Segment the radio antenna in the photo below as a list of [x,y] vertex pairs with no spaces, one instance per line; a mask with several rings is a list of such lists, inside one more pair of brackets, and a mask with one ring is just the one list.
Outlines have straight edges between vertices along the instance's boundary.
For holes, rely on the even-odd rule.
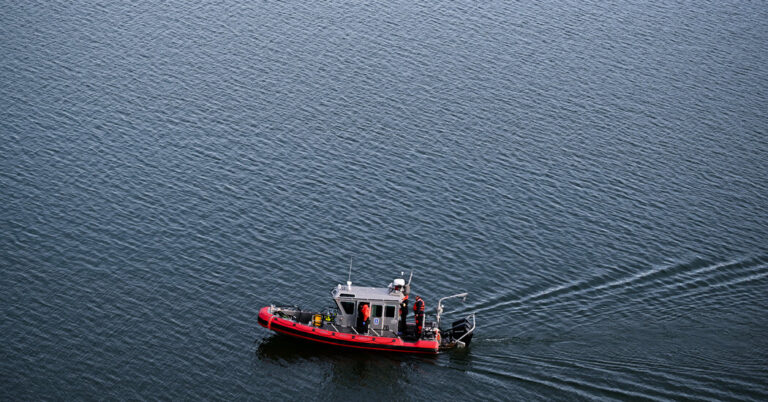
[[352,255],[350,258],[350,262],[348,278],[347,284],[348,290],[351,290],[351,286],[352,282],[351,281],[352,263],[352,257],[353,259]]

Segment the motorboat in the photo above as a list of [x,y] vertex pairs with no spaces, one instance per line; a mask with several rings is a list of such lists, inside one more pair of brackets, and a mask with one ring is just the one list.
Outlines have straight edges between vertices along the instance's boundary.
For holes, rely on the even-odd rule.
[[[338,284],[331,292],[333,306],[323,310],[305,310],[295,306],[266,306],[260,309],[258,319],[260,325],[272,331],[299,339],[324,345],[354,349],[411,353],[434,354],[451,349],[469,347],[476,325],[474,312],[453,322],[448,328],[440,329],[444,301],[457,298],[467,299],[467,292],[439,298],[434,321],[425,316],[420,332],[412,314],[409,320],[403,309],[407,311],[410,291],[410,278],[407,284],[403,278],[397,278],[386,287],[356,287],[348,280],[346,285]],[[369,318],[363,320],[367,308]]]

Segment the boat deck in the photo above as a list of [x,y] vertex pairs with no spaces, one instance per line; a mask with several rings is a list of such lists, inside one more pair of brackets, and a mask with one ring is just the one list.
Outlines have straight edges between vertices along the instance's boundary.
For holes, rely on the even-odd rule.
[[315,326],[313,322],[313,317],[318,314],[322,315],[322,312],[312,311],[305,311],[297,309],[296,311],[284,312],[279,310],[275,311],[275,315],[299,324],[306,325],[311,327],[346,334],[361,335],[390,338],[398,338],[406,341],[429,340],[434,340],[435,336],[432,328],[437,328],[434,322],[425,321],[425,330],[420,339],[416,333],[416,323],[406,323],[406,329],[404,335],[399,335],[395,331],[379,329],[369,327],[368,333],[362,333],[353,327],[347,326],[340,326],[330,321],[322,320],[320,326]]

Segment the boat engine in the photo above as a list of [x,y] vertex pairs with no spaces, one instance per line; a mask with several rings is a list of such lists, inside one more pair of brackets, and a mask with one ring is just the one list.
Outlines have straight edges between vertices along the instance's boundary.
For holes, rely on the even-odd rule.
[[447,350],[457,347],[461,348],[466,347],[471,343],[475,328],[475,316],[474,313],[463,319],[453,322],[451,327],[443,332],[443,337],[441,341],[441,350]]
[[471,317],[466,317],[466,318],[453,322],[450,331],[451,337],[454,341],[458,341],[463,342],[465,346],[469,346],[471,342],[473,336],[474,324],[468,319]]

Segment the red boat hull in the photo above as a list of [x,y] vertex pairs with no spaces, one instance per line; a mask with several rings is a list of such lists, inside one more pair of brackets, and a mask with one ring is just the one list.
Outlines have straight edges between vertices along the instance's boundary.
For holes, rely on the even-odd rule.
[[270,307],[264,307],[259,312],[258,321],[261,326],[279,333],[319,343],[355,349],[375,350],[410,353],[435,354],[439,352],[439,340],[421,340],[414,342],[405,341],[400,338],[360,335],[331,331],[281,318],[271,314]]

